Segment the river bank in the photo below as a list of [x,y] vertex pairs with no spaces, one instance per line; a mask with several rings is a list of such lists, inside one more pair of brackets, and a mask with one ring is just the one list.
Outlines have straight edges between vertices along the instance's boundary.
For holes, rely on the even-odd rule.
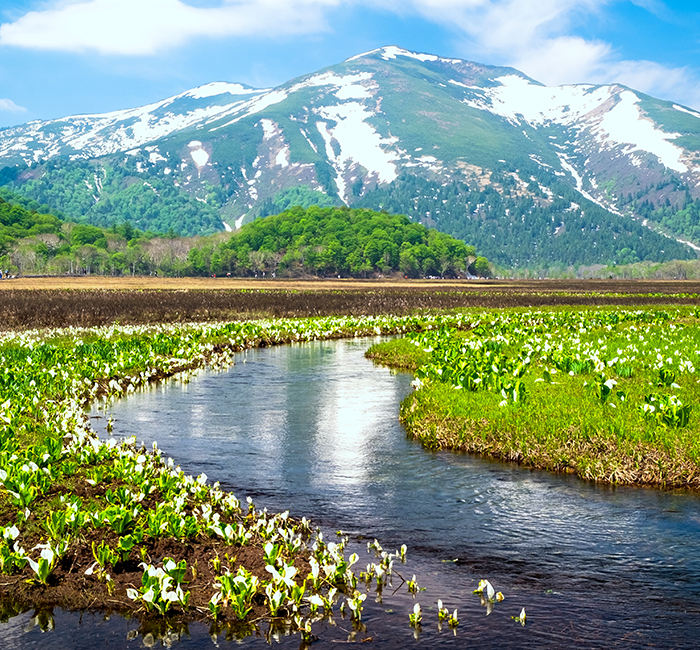
[[415,370],[418,389],[403,402],[400,417],[408,433],[430,449],[446,449],[518,463],[528,467],[575,474],[585,480],[621,485],[625,484],[700,488],[700,448],[693,432],[698,424],[700,394],[694,368],[699,365],[700,327],[694,311],[672,308],[665,310],[586,310],[574,312],[504,311],[488,316],[470,333],[449,332],[429,333],[374,346],[366,356],[386,365]]
[[[306,519],[292,520],[286,513],[272,514],[211,484],[205,475],[189,476],[157,448],[138,444],[135,438],[119,442],[97,436],[84,409],[96,399],[129,395],[143,386],[177,375],[184,381],[198,368],[229,368],[235,351],[301,341],[395,333],[461,322],[464,317],[364,317],[266,321],[177,326],[117,327],[6,333],[0,341],[2,368],[0,379],[2,431],[0,443],[0,561],[0,596],[5,608],[60,607],[69,610],[114,611],[150,619],[176,621],[206,620],[227,625],[231,634],[249,634],[254,621],[279,619],[305,639],[310,638],[311,623],[342,607],[353,620],[360,621],[364,594],[357,590],[360,575],[351,570],[358,556],[345,557],[345,539],[325,540]],[[364,583],[382,582],[403,553],[382,553],[361,572]]]

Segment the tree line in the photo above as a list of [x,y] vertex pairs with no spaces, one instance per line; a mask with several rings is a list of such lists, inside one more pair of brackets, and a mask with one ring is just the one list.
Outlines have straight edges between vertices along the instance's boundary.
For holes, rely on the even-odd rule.
[[304,275],[368,277],[380,274],[399,273],[412,278],[428,276],[456,277],[469,272],[482,275],[489,274],[488,260],[476,256],[476,249],[446,234],[414,222],[405,216],[344,207],[295,206],[279,214],[253,221],[225,240],[196,247],[190,251],[189,259],[198,274],[225,273],[239,276],[269,274],[292,277]]
[[279,214],[256,220],[234,233],[221,233],[206,237],[178,237],[172,232],[165,235],[136,229],[128,220],[107,228],[61,220],[33,201],[0,189],[0,268],[12,273],[57,275],[64,274],[136,275],[153,274],[176,276],[227,274],[240,276],[271,275],[288,276],[311,275],[346,275],[360,277],[399,272],[409,277],[437,275],[454,277],[467,271],[484,276],[489,274],[488,260],[476,256],[475,248],[444,234],[412,222],[407,217],[345,208],[293,207]]

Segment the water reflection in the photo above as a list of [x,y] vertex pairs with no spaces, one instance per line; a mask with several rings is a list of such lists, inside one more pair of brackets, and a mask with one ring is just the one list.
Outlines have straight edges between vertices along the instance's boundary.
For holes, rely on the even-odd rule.
[[[204,373],[188,384],[174,382],[109,406],[115,417],[114,433],[155,441],[189,473],[204,473],[241,497],[252,495],[257,505],[310,517],[331,531],[343,529],[354,537],[377,538],[388,551],[408,543],[410,564],[397,570],[407,578],[415,572],[422,590],[414,599],[403,586],[396,595],[386,586],[383,603],[368,597],[362,619],[374,644],[384,648],[424,647],[599,648],[656,646],[670,648],[695,648],[700,627],[700,501],[694,493],[593,486],[570,476],[553,475],[462,455],[428,452],[406,437],[397,420],[399,400],[410,390],[411,377],[375,367],[362,357],[369,340],[316,343],[250,351],[239,356],[235,367],[225,373]],[[484,577],[507,596],[487,617],[478,597],[470,593]],[[461,612],[456,637],[450,629],[437,630],[436,599]],[[329,647],[353,632],[341,621],[316,632],[321,638],[313,647]],[[420,642],[415,641],[407,618],[417,600],[424,607]],[[179,641],[180,647],[208,647],[208,631],[190,625],[190,638]],[[371,560],[361,539],[349,547],[361,555],[360,566]],[[526,607],[527,626],[512,620]],[[299,647],[299,638],[280,643]],[[266,642],[252,637],[246,644]]]
[[[619,631],[648,629],[647,615],[657,621],[658,629],[675,629],[677,623],[700,630],[700,600],[690,585],[700,584],[700,531],[697,496],[690,494],[588,485],[572,476],[557,476],[461,455],[428,452],[406,438],[397,422],[398,402],[410,389],[410,377],[371,366],[363,357],[368,341],[339,341],[251,351],[228,374],[202,377],[174,399],[169,388],[152,392],[114,407],[119,433],[143,435],[130,413],[153,413],[148,431],[191,472],[204,471],[241,495],[252,494],[259,503],[275,509],[288,509],[357,535],[378,537],[386,547],[396,548],[404,541],[426,566],[434,567],[436,598],[453,591],[454,578],[465,584],[459,598],[469,598],[468,581],[487,576],[513,593],[524,593],[539,615],[561,629],[564,619],[584,619],[577,624],[596,637],[596,627],[612,628],[609,619],[619,620]],[[189,434],[182,425],[194,408],[207,412],[206,445]],[[620,619],[620,601],[635,605]],[[664,601],[662,610],[652,603]]]

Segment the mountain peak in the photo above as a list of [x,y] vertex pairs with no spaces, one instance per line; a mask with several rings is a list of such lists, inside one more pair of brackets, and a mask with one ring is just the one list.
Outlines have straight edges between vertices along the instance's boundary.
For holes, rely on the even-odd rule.
[[462,59],[453,59],[443,58],[433,54],[414,52],[395,45],[388,45],[360,54],[351,57],[345,60],[348,62],[376,55],[380,56],[383,60],[393,60],[400,56],[406,58],[415,59],[423,62],[428,61],[441,61],[451,63],[463,63]]
[[[550,242],[537,241],[535,250],[515,250],[536,236],[515,235],[509,263],[538,258],[563,246],[572,232],[585,232],[592,204],[610,219],[627,220],[619,232],[653,221],[656,209],[680,210],[700,195],[700,117],[694,111],[655,99],[618,85],[601,86],[588,84],[548,87],[512,68],[493,66],[386,45],[266,90],[223,81],[206,84],[147,106],[104,114],[32,123],[0,132],[0,165],[26,165],[56,158],[57,164],[21,172],[16,185],[47,204],[55,195],[47,185],[61,180],[47,171],[65,164],[80,181],[69,186],[56,209],[75,212],[76,218],[107,219],[118,195],[134,219],[157,219],[153,196],[169,197],[183,221],[205,212],[209,223],[240,223],[291,205],[317,202],[357,204],[403,212],[427,224],[484,238],[480,247],[496,260],[504,226],[518,233],[545,214],[551,227]],[[648,234],[627,235],[607,248],[637,249]],[[700,217],[678,231],[684,238],[700,243]],[[200,227],[176,225],[177,231],[194,233]],[[636,253],[641,260],[649,255],[650,246]],[[136,225],[145,230],[152,225],[145,221]]]

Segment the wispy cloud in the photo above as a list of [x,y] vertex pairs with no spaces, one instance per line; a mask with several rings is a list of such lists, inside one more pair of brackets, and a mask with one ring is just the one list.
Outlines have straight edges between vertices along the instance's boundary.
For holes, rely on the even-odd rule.
[[576,35],[576,27],[605,14],[612,4],[631,3],[648,12],[654,20],[667,19],[671,12],[661,0],[222,0],[215,6],[193,6],[182,0],[54,0],[55,4],[41,11],[33,11],[0,26],[0,45],[58,51],[97,52],[104,55],[147,56],[181,45],[196,37],[259,38],[342,30],[342,25],[332,25],[333,9],[344,6],[369,6],[402,15],[417,15],[451,30],[463,56],[494,64],[510,65],[549,85],[568,83],[621,83],[653,95],[670,98],[700,108],[698,72],[688,67],[669,67],[654,61],[624,60],[612,44]]
[[64,2],[51,9],[29,12],[15,21],[0,26],[0,45],[43,50],[78,51],[93,51],[107,55],[151,55],[168,48],[180,45],[194,37],[251,36],[312,33],[327,29],[324,19],[323,8],[337,4],[336,0],[226,0],[218,7],[194,7],[179,0],[88,0],[77,2]]
[[700,96],[698,72],[689,67],[670,67],[654,61],[624,60],[612,44],[599,40],[585,39],[575,34],[576,27],[604,13],[615,2],[630,2],[654,15],[656,19],[673,20],[672,13],[661,0],[412,0],[413,9],[423,15],[455,28],[465,54],[481,57],[482,61],[513,66],[547,85],[575,83],[620,83],[652,95],[676,100],[700,108]]
[[0,98],[0,111],[13,112],[27,112],[27,109],[23,107],[18,105],[10,99],[4,98]]

